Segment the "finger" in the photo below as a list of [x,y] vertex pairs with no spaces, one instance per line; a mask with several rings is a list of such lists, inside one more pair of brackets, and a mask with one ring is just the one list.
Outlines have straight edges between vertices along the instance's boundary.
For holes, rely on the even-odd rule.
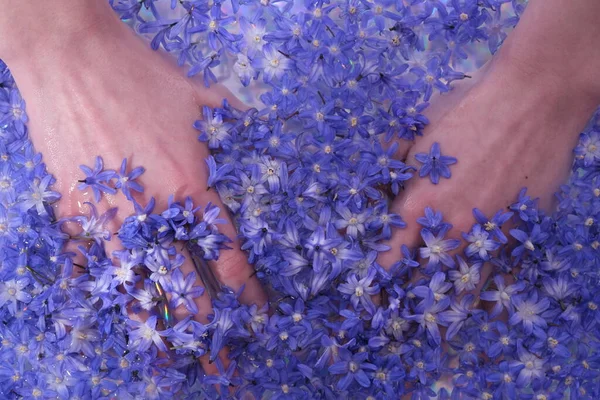
[[219,225],[219,231],[233,241],[227,245],[231,249],[222,249],[217,260],[207,262],[215,276],[220,283],[229,287],[237,292],[243,285],[244,289],[240,297],[240,301],[245,304],[256,304],[260,306],[266,303],[267,299],[266,295],[259,281],[255,275],[254,269],[248,262],[247,254],[241,250],[239,237],[231,219],[228,215],[225,207],[222,203],[216,191],[212,190],[206,191],[205,188],[203,192],[192,197],[196,199],[201,199],[201,204],[205,205],[209,202],[219,207],[220,211],[219,217],[225,220],[227,223]]
[[393,201],[390,211],[401,216],[406,223],[406,228],[393,229],[391,238],[387,241],[383,243],[391,248],[388,251],[380,252],[377,260],[378,264],[388,270],[397,262],[403,258],[402,251],[402,245],[406,245],[411,250],[415,249],[421,242],[420,232],[421,228],[416,221],[425,206],[422,201],[415,192],[410,189],[411,185],[409,181],[406,191]]
[[[193,299],[198,311],[194,313],[184,304],[180,304],[176,307],[170,309],[176,322],[184,319],[191,315],[193,319],[203,324],[209,324],[208,316],[213,310],[210,297],[205,285],[200,277],[199,271],[193,261],[192,256],[188,250],[184,248],[182,252],[186,259],[180,268],[185,277],[192,273],[196,276],[195,286],[202,287],[204,290],[203,294]],[[219,373],[217,368],[210,360],[210,349],[206,348],[206,354],[198,358],[206,374],[214,375]],[[229,364],[229,360],[227,356],[228,352],[226,347],[217,354],[226,368]],[[169,304],[173,304],[171,294],[167,293]]]
[[[450,84],[452,89],[448,92],[443,93],[436,90],[429,101],[429,106],[423,111],[423,115],[429,120],[428,126],[437,126],[438,122],[453,110],[460,105],[460,100],[465,97],[487,71],[490,63],[486,63],[480,69],[468,74],[469,78],[454,81]],[[409,152],[416,141],[409,141],[395,137],[388,143],[382,143],[385,149],[394,142],[399,144],[397,151],[393,155],[394,158],[402,161],[406,160]],[[427,135],[428,128],[426,127],[423,135]]]

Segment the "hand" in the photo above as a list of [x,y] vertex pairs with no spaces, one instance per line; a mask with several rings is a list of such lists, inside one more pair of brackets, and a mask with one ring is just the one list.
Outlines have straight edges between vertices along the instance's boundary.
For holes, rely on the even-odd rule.
[[[415,220],[422,216],[425,206],[443,212],[444,219],[455,226],[446,238],[460,239],[460,232],[469,232],[475,221],[471,210],[478,207],[489,219],[497,212],[515,202],[520,189],[527,186],[530,197],[540,197],[539,207],[549,211],[552,204],[552,195],[567,176],[572,158],[572,150],[582,129],[596,106],[593,101],[581,101],[573,90],[555,77],[542,74],[536,77],[526,73],[527,69],[515,60],[508,60],[499,56],[474,74],[472,79],[459,82],[455,90],[432,100],[432,106],[426,111],[430,122],[422,139],[418,138],[415,145],[397,154],[401,158],[406,157],[407,165],[422,166],[414,157],[419,153],[428,153],[434,141],[440,143],[442,154],[456,157],[459,162],[450,167],[452,179],[441,179],[438,185],[432,184],[429,178],[415,178],[409,182],[406,193],[395,199],[391,208],[406,220],[408,228],[395,231],[388,244],[392,249],[380,255],[378,262],[387,268],[402,258],[400,250],[402,243],[413,249],[421,245],[421,227]],[[476,296],[492,271],[492,266],[487,263],[482,269],[479,284],[473,292]],[[413,283],[424,275],[416,274]]]
[[[231,250],[223,250],[218,261],[210,263],[217,280],[237,291],[246,285],[240,301],[262,305],[267,300],[236,238],[236,232],[216,192],[207,190],[208,169],[205,162],[209,154],[207,147],[197,141],[198,132],[192,126],[203,105],[218,107],[227,96],[235,107],[244,107],[227,90],[218,86],[208,89],[200,83],[187,79],[172,60],[154,52],[117,19],[105,3],[105,9],[100,7],[92,29],[62,38],[55,47],[51,40],[45,44],[53,49],[37,52],[31,60],[7,57],[7,61],[26,101],[30,122],[30,134],[36,150],[42,153],[48,169],[56,178],[53,189],[63,194],[56,208],[58,218],[88,212],[84,202],[94,200],[91,190],[81,191],[77,189],[78,181],[85,178],[78,165],[93,166],[97,154],[103,157],[106,169],[118,170],[124,157],[128,160],[128,171],[142,165],[146,171],[137,181],[144,186],[144,194],[132,192],[139,204],[146,205],[152,196],[156,201],[155,213],[166,209],[169,194],[174,194],[176,200],[183,201],[186,196],[191,196],[195,206],[205,206],[210,202],[221,208],[221,215],[228,223],[220,226],[220,231],[232,239]],[[117,206],[118,212],[110,228],[115,233],[125,217],[133,213],[132,203],[120,192],[115,195],[104,195],[98,207],[100,213]],[[194,318],[204,323],[211,310],[210,297],[206,293],[195,300],[200,312]],[[185,276],[195,270],[189,256],[180,268]],[[119,249],[119,241],[115,236],[107,245],[107,255]],[[181,318],[189,313],[181,304],[174,315]]]

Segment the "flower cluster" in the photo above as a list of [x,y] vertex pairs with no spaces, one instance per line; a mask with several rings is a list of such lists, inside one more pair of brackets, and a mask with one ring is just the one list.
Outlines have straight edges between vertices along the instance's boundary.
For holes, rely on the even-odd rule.
[[[422,113],[433,93],[450,91],[452,81],[467,77],[460,70],[464,62],[480,58],[482,43],[493,54],[524,11],[523,0],[371,0],[294,1],[114,0],[110,2],[123,19],[132,20],[141,33],[152,35],[152,46],[176,53],[180,62],[191,64],[190,74],[202,73],[207,85],[217,77],[212,69],[230,57],[242,86],[260,79],[267,88],[260,98],[264,106],[239,112],[228,105],[206,110],[195,126],[213,154],[206,162],[209,173],[208,187],[216,189],[238,225],[244,249],[270,295],[269,307],[240,304],[238,294],[217,283],[206,286],[214,304],[206,324],[190,317],[199,311],[194,299],[209,295],[194,285],[195,273],[183,274],[181,244],[187,247],[200,275],[210,275],[204,261],[217,259],[228,239],[218,231],[219,208],[171,199],[165,211],[135,202],[130,191],[144,190],[134,180],[144,169],[105,170],[100,157],[92,168],[82,166],[81,188],[91,188],[96,198],[119,189],[134,202],[136,212],[124,221],[117,235],[124,249],[110,258],[103,246],[113,235],[105,226],[116,210],[71,217],[82,226],[79,235],[64,234],[49,205],[60,196],[49,189],[53,180],[27,137],[25,105],[4,63],[0,69],[0,398],[245,398],[301,399],[370,398],[454,398],[595,399],[600,397],[600,226],[600,113],[596,114],[578,141],[571,180],[560,189],[558,210],[548,215],[524,189],[509,208],[488,216],[474,208],[474,226],[458,240],[449,238],[452,227],[438,210],[425,209],[419,221],[423,243],[417,250],[402,246],[402,257],[388,271],[377,264],[377,255],[389,249],[380,242],[406,223],[387,208],[389,199],[403,191],[407,181],[415,178],[417,167],[392,158],[398,144],[384,145],[385,141],[414,140],[428,122]],[[435,180],[450,177],[449,165],[457,161],[433,145],[430,154],[420,154],[420,175]],[[80,266],[62,246],[71,239],[88,243],[79,250],[87,262]],[[206,355],[219,373],[206,375],[197,359]],[[182,304],[190,316],[176,321],[170,312]],[[128,314],[143,312],[150,314],[143,323]],[[462,244],[466,248],[459,257],[451,254]],[[491,277],[484,275],[484,265],[493,266]],[[469,292],[483,286],[479,299]],[[228,360],[216,356],[227,347]]]

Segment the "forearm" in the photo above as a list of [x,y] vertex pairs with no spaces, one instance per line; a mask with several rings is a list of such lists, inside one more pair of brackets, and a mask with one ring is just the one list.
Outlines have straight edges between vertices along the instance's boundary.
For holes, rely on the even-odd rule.
[[28,63],[40,58],[51,57],[58,52],[62,54],[67,53],[70,47],[75,52],[80,43],[89,41],[92,36],[97,37],[96,33],[100,32],[104,34],[116,29],[121,25],[106,0],[46,0],[42,1],[32,0],[0,0],[0,59],[4,60],[11,66]]
[[506,64],[510,64],[529,80],[544,79],[548,84],[560,86],[562,90],[575,92],[580,100],[600,105],[600,0],[530,0],[528,7],[515,30],[506,41],[497,56]]

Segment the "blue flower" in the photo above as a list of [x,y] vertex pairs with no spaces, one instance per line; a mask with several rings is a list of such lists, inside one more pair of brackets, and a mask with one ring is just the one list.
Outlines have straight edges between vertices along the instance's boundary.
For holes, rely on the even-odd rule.
[[379,286],[375,285],[371,286],[372,282],[375,277],[376,271],[372,269],[365,278],[358,280],[356,275],[350,275],[346,283],[339,285],[338,290],[342,293],[349,295],[351,302],[356,310],[360,309],[357,305],[361,304],[369,313],[374,314],[375,312],[375,306],[371,298],[371,296],[379,292]]
[[539,249],[545,240],[549,237],[548,233],[542,231],[541,225],[535,224],[532,229],[530,234],[518,229],[511,229],[510,232],[511,236],[518,240],[521,244],[513,249],[511,255],[515,257],[519,257],[527,251],[532,253],[539,252]]
[[422,91],[424,94],[423,100],[427,102],[433,93],[433,88],[437,89],[441,92],[447,92],[449,89],[447,83],[442,82],[443,75],[442,70],[443,65],[442,62],[438,56],[433,56],[426,62],[426,68],[414,68],[409,71],[416,75],[417,79],[412,87],[415,90]]
[[489,373],[486,378],[488,382],[496,384],[494,391],[506,398],[516,398],[516,382],[518,374],[523,367],[520,363],[517,362],[501,361],[497,368],[493,368],[496,372]]
[[543,314],[550,306],[549,298],[545,297],[539,298],[538,292],[534,290],[527,298],[524,294],[517,295],[512,298],[512,302],[515,308],[510,317],[509,322],[510,325],[515,325],[522,323],[526,336],[534,333],[539,336],[545,337],[545,333],[541,330],[547,327],[547,323],[544,318]]
[[480,294],[481,300],[492,302],[496,302],[491,312],[491,317],[497,316],[504,308],[511,312],[513,309],[513,304],[512,300],[513,296],[525,289],[525,283],[522,281],[516,283],[512,285],[506,286],[503,277],[499,275],[494,277],[494,281],[497,291],[485,291]]
[[[229,362],[229,363],[226,369],[220,358],[217,358],[214,363],[217,368],[218,374],[206,375],[203,379],[203,383],[206,385],[214,385],[218,387],[219,392],[223,393],[227,392],[230,388],[234,386],[240,382],[240,378],[235,376],[237,364],[235,361]],[[214,392],[215,397],[218,396],[218,392]]]
[[473,214],[478,223],[484,228],[486,232],[490,232],[490,234],[502,243],[507,243],[507,239],[501,229],[503,224],[509,220],[513,216],[513,212],[504,212],[503,210],[499,210],[492,218],[491,220],[486,217],[479,209],[475,208],[473,210]]
[[275,46],[269,43],[262,48],[262,56],[258,56],[254,59],[253,66],[258,69],[262,69],[265,82],[269,82],[276,78],[281,78],[286,70],[293,68],[294,64],[292,60],[282,52],[277,50]]
[[32,298],[31,294],[26,289],[29,284],[29,280],[25,278],[17,280],[13,279],[4,282],[0,282],[0,307],[6,306],[12,316],[16,314],[19,303],[29,303]]
[[89,187],[92,189],[95,201],[100,202],[102,193],[114,195],[117,191],[112,187],[107,184],[115,177],[116,173],[114,170],[104,170],[104,166],[102,158],[99,156],[96,158],[95,165],[93,170],[85,165],[80,165],[80,169],[84,172],[86,176],[84,180],[79,180],[80,184],[78,186],[78,190],[84,190]]
[[432,232],[432,233],[437,235],[442,230],[446,232],[452,228],[452,225],[448,223],[443,221],[443,217],[441,211],[436,211],[429,207],[426,207],[424,211],[425,215],[423,217],[419,217],[416,221],[418,223]]
[[435,184],[439,183],[440,177],[447,178],[451,178],[451,173],[449,167],[457,162],[457,158],[442,155],[441,152],[439,143],[434,142],[432,146],[429,154],[425,153],[419,153],[415,155],[416,160],[423,164],[419,172],[419,177],[424,177],[429,175],[431,182]]
[[156,329],[157,321],[157,316],[152,315],[144,322],[129,319],[127,323],[132,329],[129,335],[130,338],[129,347],[133,350],[142,352],[148,350],[153,343],[158,349],[166,352],[167,349],[162,337],[167,335],[167,331],[159,331]]
[[116,178],[115,189],[120,189],[125,196],[128,200],[132,200],[131,189],[143,194],[144,188],[137,182],[135,180],[146,171],[143,167],[137,167],[132,170],[129,174],[126,174],[127,160],[125,157],[122,162],[121,167],[118,173],[116,173],[114,177]]
[[517,202],[513,203],[509,208],[517,213],[522,221],[529,221],[538,222],[537,199],[531,199],[526,193],[528,188],[523,188],[519,193]]
[[75,238],[83,240],[94,240],[98,243],[100,243],[104,240],[109,240],[112,236],[112,232],[106,229],[106,225],[115,217],[117,211],[117,207],[111,208],[100,216],[98,216],[97,209],[92,203],[86,202],[90,209],[90,217],[81,216],[73,217],[72,219],[80,224],[82,228],[82,232],[78,234]]
[[0,125],[2,125],[13,122],[22,126],[28,121],[28,117],[25,111],[25,103],[16,87],[10,90],[8,97],[4,99],[0,96]]
[[456,258],[458,261],[459,271],[455,270],[449,271],[449,276],[452,281],[454,281],[455,292],[458,294],[464,291],[473,291],[480,280],[480,271],[482,264],[480,263],[476,263],[470,266],[459,256],[457,254]]
[[465,250],[465,254],[469,257],[478,256],[481,260],[486,261],[490,258],[489,252],[496,250],[500,247],[500,243],[493,240],[489,239],[490,234],[482,228],[480,224],[475,224],[472,228],[471,232],[467,234],[463,233],[462,235],[464,239],[470,243]]
[[448,322],[447,316],[441,312],[447,309],[450,304],[450,298],[446,297],[442,298],[438,301],[436,301],[433,293],[430,289],[426,296],[415,308],[414,315],[407,315],[406,318],[418,322],[423,330],[425,328],[429,335],[438,346],[441,342],[441,336],[438,325],[447,326]]
[[420,266],[420,265],[414,258],[416,257],[407,246],[403,244],[401,247],[403,258],[395,263],[390,267],[391,274],[396,274],[403,275],[408,273],[409,276],[412,276],[412,270]]
[[445,235],[445,230],[441,231],[436,237],[427,229],[422,229],[421,234],[426,246],[420,248],[420,254],[421,258],[428,258],[427,270],[431,271],[441,263],[449,267],[454,267],[455,263],[451,256],[447,253],[455,249],[460,245],[460,240],[454,239],[442,239]]
[[218,168],[215,160],[213,156],[209,156],[209,158],[205,161],[209,169],[208,185],[208,189],[215,187],[218,183],[233,180],[235,180],[235,177],[231,175],[228,175],[233,169],[231,165],[223,165]]
[[468,294],[459,299],[454,299],[450,304],[451,310],[441,312],[441,314],[446,322],[450,324],[446,332],[446,340],[452,339],[461,329],[465,323],[474,312],[474,297],[472,294]]
[[340,204],[336,207],[336,211],[342,218],[335,220],[334,224],[337,229],[345,229],[346,234],[354,238],[361,236],[365,234],[365,224],[368,219],[370,212],[354,213],[349,208],[344,206]]
[[73,325],[69,334],[70,338],[70,344],[69,351],[77,353],[81,352],[89,357],[95,357],[95,347],[98,343],[101,337],[100,332],[93,327],[92,321],[81,319],[77,319]]
[[519,340],[517,344],[517,354],[519,358],[519,364],[523,367],[519,372],[516,382],[518,387],[526,387],[531,382],[536,379],[542,378],[545,374],[546,370],[545,366],[546,360],[538,355],[530,352],[525,349],[523,345],[523,341]]
[[194,127],[201,132],[198,138],[201,142],[208,142],[208,148],[218,148],[231,142],[231,136],[230,131],[232,124],[224,121],[222,113],[217,111],[218,110],[213,111],[205,105],[202,110],[203,119],[195,122]]
[[366,362],[369,354],[366,352],[361,352],[353,355],[349,350],[343,349],[339,349],[339,355],[340,361],[333,363],[327,370],[333,375],[345,375],[340,378],[337,384],[337,388],[340,390],[345,390],[349,388],[351,384],[355,381],[362,387],[370,387],[371,381],[365,371],[372,371],[377,369],[377,367],[370,363]]

